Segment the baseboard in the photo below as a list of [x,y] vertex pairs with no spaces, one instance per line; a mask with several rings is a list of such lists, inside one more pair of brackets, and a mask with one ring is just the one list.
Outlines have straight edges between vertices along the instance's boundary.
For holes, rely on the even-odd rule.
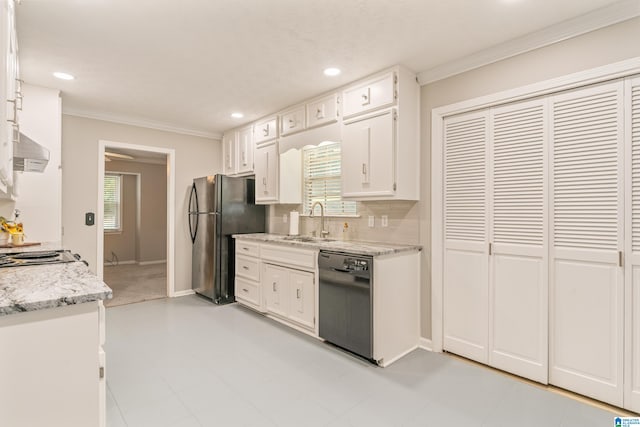
[[384,360],[379,366],[385,368],[389,366],[403,357],[408,354],[420,347],[421,346],[417,345],[407,349],[401,353],[392,358],[388,360]]
[[432,340],[425,338],[421,337],[419,341],[419,348],[421,348],[428,351],[433,351],[432,342]]
[[138,263],[138,264],[142,266],[149,265],[166,263],[166,260],[155,260],[151,261],[142,261]]
[[180,297],[195,294],[195,291],[194,291],[190,289],[188,290],[174,291],[173,295],[171,295],[172,299],[174,297]]
[[129,260],[127,261],[117,261],[114,263],[112,263],[108,261],[105,262],[104,265],[106,267],[121,265],[128,265],[137,264],[138,262],[134,260]]

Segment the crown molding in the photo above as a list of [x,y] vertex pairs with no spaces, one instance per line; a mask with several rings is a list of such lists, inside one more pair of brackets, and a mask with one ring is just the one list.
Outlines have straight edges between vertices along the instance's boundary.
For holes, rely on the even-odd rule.
[[584,34],[593,31],[640,16],[640,0],[623,0],[585,14],[550,26],[539,31],[533,32],[478,52],[419,73],[418,80],[420,85],[424,85],[502,60]]
[[120,124],[135,126],[185,135],[221,140],[223,134],[212,132],[196,129],[186,128],[175,125],[157,121],[135,118],[121,115],[77,109],[63,107],[62,113],[66,115],[110,122]]

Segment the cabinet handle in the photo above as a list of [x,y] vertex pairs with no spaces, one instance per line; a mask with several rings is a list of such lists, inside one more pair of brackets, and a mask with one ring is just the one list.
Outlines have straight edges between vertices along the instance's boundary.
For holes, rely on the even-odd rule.
[[272,287],[273,292],[276,292],[277,288],[276,290],[276,282],[273,282]]
[[289,124],[289,128],[294,128],[296,125],[296,121],[294,119],[290,119],[288,120]]
[[623,266],[623,253],[624,252],[620,251],[618,253],[618,266],[621,267]]
[[263,180],[263,186],[267,187],[266,186],[266,177],[263,177],[262,182]]
[[242,250],[249,251],[249,248],[247,247],[242,247]]
[[263,128],[263,136],[265,136],[265,137],[269,135],[269,124],[265,124],[267,125]]
[[244,271],[245,270],[249,270],[249,267],[247,266],[243,266]]
[[300,299],[300,289],[298,289],[300,288],[296,289],[296,295],[297,299]]
[[20,141],[20,128],[19,124],[16,124],[12,125],[13,129],[12,142],[19,143]]
[[325,117],[324,112],[324,105],[322,106],[317,108],[316,117],[317,119],[321,119]]
[[14,100],[7,100],[7,102],[9,102],[13,104],[12,111],[13,109],[13,118],[11,119],[7,119],[7,121],[15,125],[17,125],[18,124],[17,119],[17,99],[12,99]]
[[248,289],[246,288],[241,289],[246,293],[248,293]]
[[492,243],[489,243],[488,254],[491,255],[492,255]]
[[366,165],[364,162],[362,165],[362,174],[365,175],[366,175],[367,171],[366,173]]
[[366,88],[366,92],[361,94],[362,101],[361,105],[368,105],[370,102],[370,88]]

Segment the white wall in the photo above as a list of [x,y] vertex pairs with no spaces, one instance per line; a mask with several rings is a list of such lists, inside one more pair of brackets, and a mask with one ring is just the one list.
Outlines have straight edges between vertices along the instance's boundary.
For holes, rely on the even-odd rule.
[[431,235],[430,209],[431,185],[430,168],[431,126],[431,110],[434,108],[477,97],[550,79],[631,58],[640,57],[640,17],[608,27],[470,71],[423,86],[421,90],[421,140],[424,148],[421,152],[421,161],[422,175],[420,216],[421,215],[420,240],[425,249],[422,255],[421,324],[422,337],[431,338],[431,285],[430,281],[431,267],[429,250]]
[[18,220],[24,224],[25,240],[29,242],[60,242],[61,236],[61,104],[58,90],[23,84],[23,109],[20,115],[20,122],[21,132],[50,150],[50,159],[44,173],[26,172],[17,172],[14,176],[19,193],[16,201],[1,201],[0,206],[0,215],[12,220],[14,209],[18,209],[22,212]]
[[92,271],[96,272],[96,263],[97,237],[96,226],[85,226],[84,221],[85,212],[97,212],[98,166],[98,140],[104,140],[133,144],[175,149],[176,165],[175,175],[176,189],[175,210],[176,214],[175,271],[175,291],[191,289],[191,246],[186,215],[189,191],[193,178],[221,172],[222,168],[220,141],[156,130],[67,115],[62,116],[62,157],[63,167],[62,182],[63,240],[64,246],[80,254],[88,262]]

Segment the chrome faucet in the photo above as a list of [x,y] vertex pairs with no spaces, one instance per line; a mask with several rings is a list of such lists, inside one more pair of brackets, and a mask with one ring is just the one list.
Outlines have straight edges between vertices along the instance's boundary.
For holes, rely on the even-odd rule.
[[325,229],[324,207],[321,202],[317,201],[315,202],[314,202],[311,208],[310,215],[308,216],[313,217],[314,217],[314,210],[317,204],[318,206],[319,204],[321,211],[321,229],[320,234],[322,238],[325,238],[329,233],[330,232]]

